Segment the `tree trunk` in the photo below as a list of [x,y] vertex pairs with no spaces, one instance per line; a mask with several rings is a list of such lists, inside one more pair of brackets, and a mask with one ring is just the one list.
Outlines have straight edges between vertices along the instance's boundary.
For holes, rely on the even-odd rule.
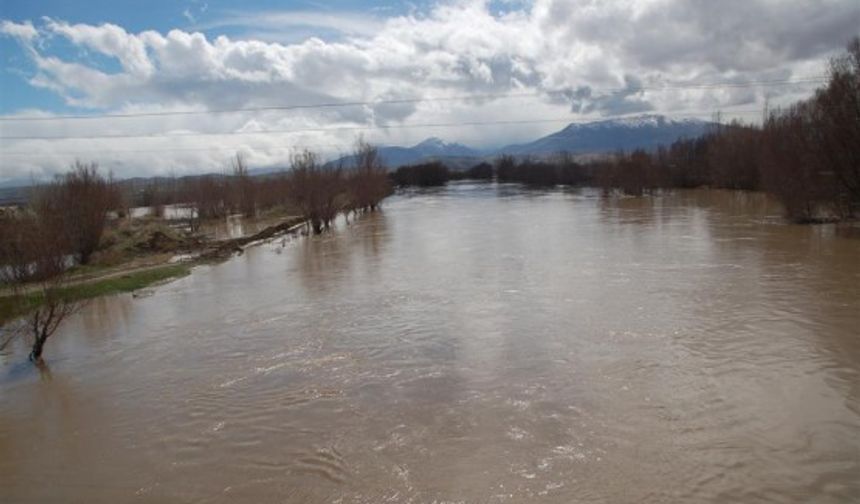
[[39,336],[35,339],[29,358],[32,362],[40,362],[42,359],[42,355],[44,344],[47,339]]

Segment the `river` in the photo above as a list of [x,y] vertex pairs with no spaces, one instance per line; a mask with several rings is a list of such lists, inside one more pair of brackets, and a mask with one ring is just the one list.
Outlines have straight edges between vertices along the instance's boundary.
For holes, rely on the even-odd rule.
[[64,325],[45,347],[49,370],[36,372],[19,345],[0,357],[0,502],[165,503],[456,503],[847,502],[860,500],[860,239],[847,228],[787,225],[765,195],[719,191],[680,191],[646,198],[603,198],[594,190],[530,190],[518,186],[459,183],[438,189],[401,192],[387,201],[382,212],[357,218],[320,237],[289,237],[254,247],[223,264],[203,267],[144,296],[119,295],[94,300]]

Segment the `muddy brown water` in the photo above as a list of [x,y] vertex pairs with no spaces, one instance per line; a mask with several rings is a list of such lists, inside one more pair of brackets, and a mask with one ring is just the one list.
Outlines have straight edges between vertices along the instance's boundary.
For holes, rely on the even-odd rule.
[[763,195],[692,190],[651,198],[604,199],[591,190],[533,191],[514,186],[455,184],[443,189],[402,193],[388,200],[382,213],[365,216],[322,237],[279,239],[136,298],[126,294],[97,300],[69,321],[46,347],[50,370],[40,374],[25,362],[25,349],[16,346],[0,358],[0,502],[284,503],[442,503],[857,502],[860,498],[860,240],[851,231],[831,226],[795,226],[782,223],[778,210]]

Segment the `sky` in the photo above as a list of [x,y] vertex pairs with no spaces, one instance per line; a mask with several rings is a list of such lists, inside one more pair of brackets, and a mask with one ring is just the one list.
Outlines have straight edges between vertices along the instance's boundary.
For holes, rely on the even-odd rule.
[[121,178],[223,171],[237,152],[254,168],[286,166],[293,151],[309,147],[328,159],[350,151],[359,136],[378,145],[413,145],[430,136],[483,149],[531,140],[575,122],[647,113],[677,118],[711,118],[718,110],[725,119],[757,120],[765,106],[775,107],[808,97],[827,75],[827,61],[860,33],[860,3],[855,0],[456,0],[393,2],[381,0],[285,1],[152,0],[0,1],[0,185],[45,178],[67,169],[73,160],[94,161]]

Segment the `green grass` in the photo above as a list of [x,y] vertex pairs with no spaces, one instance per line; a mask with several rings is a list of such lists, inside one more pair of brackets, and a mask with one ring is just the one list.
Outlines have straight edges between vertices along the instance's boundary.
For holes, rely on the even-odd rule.
[[[188,275],[191,269],[191,265],[178,264],[114,277],[70,286],[60,289],[60,295],[71,301],[79,301],[107,295],[134,291],[168,279],[182,277]],[[5,323],[38,307],[43,301],[43,292],[33,292],[24,295],[17,299],[11,296],[0,297],[0,325]]]
[[111,266],[93,265],[75,265],[68,270],[69,274],[72,276],[73,280],[75,276],[80,276],[96,274],[104,272],[109,270]]
[[64,296],[72,300],[79,300],[118,293],[134,291],[164,280],[185,276],[190,273],[190,266],[181,264],[167,266],[92,282],[85,283],[65,288],[61,291]]

